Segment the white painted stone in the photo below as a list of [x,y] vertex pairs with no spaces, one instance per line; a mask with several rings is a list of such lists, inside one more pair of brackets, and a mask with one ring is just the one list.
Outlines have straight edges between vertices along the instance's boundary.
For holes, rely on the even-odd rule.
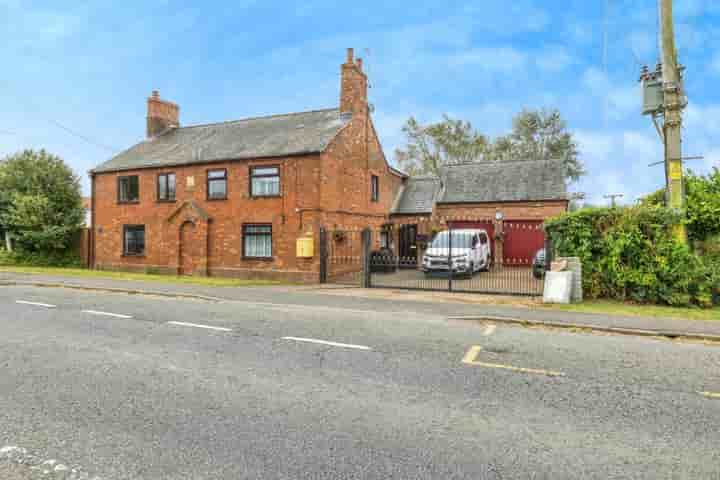
[[545,284],[543,298],[543,303],[550,303],[569,304],[571,297],[573,274],[573,272],[546,272],[545,279]]

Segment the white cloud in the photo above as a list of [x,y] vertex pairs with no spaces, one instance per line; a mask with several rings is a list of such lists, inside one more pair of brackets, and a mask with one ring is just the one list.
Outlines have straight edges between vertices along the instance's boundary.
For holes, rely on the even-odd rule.
[[640,90],[636,84],[626,82],[620,83],[612,80],[602,71],[595,67],[590,67],[584,73],[582,79],[583,86],[587,89],[589,94],[602,100],[602,111],[608,120],[619,120],[624,119],[630,115],[640,112],[642,99]]
[[711,168],[716,168],[720,169],[720,148],[708,151],[705,155],[705,165],[708,170],[713,169]]
[[631,32],[628,36],[627,42],[632,52],[642,61],[647,61],[651,56],[657,52],[657,37],[646,30],[639,30]]
[[605,160],[609,159],[614,148],[615,140],[608,134],[597,132],[582,130],[573,132],[578,144],[582,156],[587,156],[593,159],[601,160]]
[[537,53],[535,62],[541,70],[552,72],[558,72],[564,69],[573,62],[573,58],[565,48],[560,46],[551,47]]
[[536,6],[537,2],[530,0],[515,0],[511,2],[487,1],[472,2],[465,11],[465,15],[469,18],[480,19],[475,24],[477,29],[508,36],[519,33],[544,31],[551,22],[551,16],[545,11]]
[[710,71],[714,74],[720,76],[720,52],[717,52],[713,57],[710,64]]
[[528,61],[528,54],[511,47],[503,47],[489,48],[479,48],[468,50],[452,56],[449,60],[449,64],[456,66],[467,66],[474,65],[493,72],[503,72],[507,73],[521,69],[525,67]]

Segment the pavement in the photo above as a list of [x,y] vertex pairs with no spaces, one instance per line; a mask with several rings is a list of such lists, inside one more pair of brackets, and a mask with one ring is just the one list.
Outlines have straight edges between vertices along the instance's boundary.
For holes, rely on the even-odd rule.
[[[239,297],[227,301],[105,292],[27,285],[4,285],[0,290],[0,473],[11,479],[335,479],[596,479],[720,479],[720,399],[720,346],[629,336],[578,333],[564,330],[529,329],[498,322],[448,322],[448,312],[478,309],[478,305],[388,301],[291,289],[233,289]],[[70,468],[59,471],[32,467],[60,464]]]
[[380,308],[387,311],[436,314],[454,318],[459,321],[501,321],[526,325],[541,325],[564,328],[585,328],[625,334],[692,338],[720,341],[720,322],[686,319],[593,314],[559,311],[542,307],[534,300],[472,294],[437,292],[419,292],[385,289],[369,289],[335,286],[219,287],[206,287],[197,285],[103,279],[4,272],[0,272],[0,284],[60,286],[134,293],[151,293],[173,297],[181,297],[220,301],[272,303],[276,304],[334,306],[361,309],[371,309]]

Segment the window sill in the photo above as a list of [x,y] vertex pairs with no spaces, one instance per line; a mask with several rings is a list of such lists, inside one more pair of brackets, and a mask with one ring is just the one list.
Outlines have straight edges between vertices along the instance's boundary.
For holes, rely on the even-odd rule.
[[253,261],[260,261],[269,262],[274,261],[275,257],[250,257],[244,256],[243,255],[242,260]]
[[264,199],[281,198],[282,196],[281,194],[275,195],[252,195],[252,194],[247,198],[254,199]]
[[139,204],[140,202],[139,200],[136,200],[132,201],[118,201],[117,204]]
[[156,199],[156,203],[176,203],[176,199],[168,200],[162,200],[158,199],[157,201]]
[[223,201],[227,200],[227,197],[221,197],[223,198],[217,197],[219,198],[208,198],[205,200],[210,201]]
[[121,255],[124,258],[144,258],[147,256],[143,253],[144,254],[131,254],[125,253]]

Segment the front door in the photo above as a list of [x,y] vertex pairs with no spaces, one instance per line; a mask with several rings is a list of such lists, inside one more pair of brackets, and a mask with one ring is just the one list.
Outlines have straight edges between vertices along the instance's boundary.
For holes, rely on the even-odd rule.
[[415,268],[417,265],[417,225],[401,225],[399,232],[399,238],[398,253],[401,266],[406,266]]
[[179,254],[180,258],[179,273],[181,275],[193,275],[195,267],[194,261],[196,257],[196,251],[198,247],[198,244],[195,233],[196,228],[194,222],[186,221],[180,228],[180,250]]

